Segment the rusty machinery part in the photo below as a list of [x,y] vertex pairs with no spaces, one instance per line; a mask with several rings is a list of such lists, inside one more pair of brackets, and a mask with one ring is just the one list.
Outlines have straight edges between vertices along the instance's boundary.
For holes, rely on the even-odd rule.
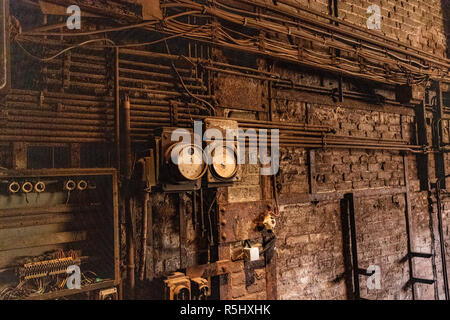
[[8,191],[13,194],[17,193],[21,190],[21,186],[20,185],[17,181],[15,181],[11,182],[8,186]]
[[238,157],[236,148],[223,145],[221,153],[216,147],[212,152],[212,162],[209,166],[211,172],[214,177],[218,180],[225,181],[229,181],[233,179],[237,174],[239,168],[238,161]]
[[88,182],[84,180],[80,180],[77,185],[77,189],[80,191],[85,191],[88,187]]
[[115,287],[111,288],[98,291],[97,300],[119,300],[118,289]]
[[211,293],[210,286],[208,280],[203,278],[193,278],[195,279],[191,279],[191,289],[192,299],[195,300],[207,300]]
[[[203,158],[203,149],[197,145],[184,143],[176,143],[167,148],[165,155],[165,161],[166,165],[170,168],[171,167],[177,170],[177,175],[181,178],[185,180],[191,181],[195,181],[201,179],[207,171],[207,166]],[[175,164],[172,158],[175,158]]]
[[27,193],[28,193],[32,192],[34,188],[32,183],[27,181],[23,183],[21,188],[22,192]]
[[165,280],[164,279],[165,289],[165,295],[166,299],[171,300],[191,300],[191,281],[186,275],[182,273],[177,272],[174,273]]
[[81,261],[80,259],[75,259],[72,257],[67,257],[65,258],[57,259],[35,262],[26,264],[22,267],[18,268],[17,273],[18,277],[22,280],[36,279],[60,274],[65,274],[69,266],[76,265],[80,265]]
[[64,185],[64,189],[67,191],[71,191],[75,190],[76,186],[77,188],[77,183],[75,181],[71,180],[67,180]]
[[46,188],[46,184],[44,182],[40,181],[39,181],[35,184],[34,188],[35,192],[40,193],[44,192]]
[[272,211],[268,211],[265,216],[262,224],[266,230],[273,232],[276,226],[276,220],[274,216],[274,212]]

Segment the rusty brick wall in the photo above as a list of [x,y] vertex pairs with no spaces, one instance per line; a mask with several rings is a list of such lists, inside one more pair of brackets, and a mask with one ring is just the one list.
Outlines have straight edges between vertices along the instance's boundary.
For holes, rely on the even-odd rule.
[[278,219],[277,238],[278,298],[283,300],[292,299],[343,299],[345,295],[345,284],[341,281],[336,281],[344,271],[344,263],[342,253],[342,239],[340,221],[339,202],[329,202],[327,203],[290,205],[281,207],[282,217]]
[[[372,15],[366,12],[370,5],[378,5],[381,10],[381,30],[377,31],[384,35],[438,56],[447,56],[447,40],[445,34],[445,26],[442,18],[444,14],[442,6],[442,1],[438,0],[338,0],[338,14],[339,18],[361,27],[367,28],[367,20]],[[295,0],[294,2],[323,13],[329,13],[329,0]],[[295,10],[290,7],[282,4],[278,4],[279,6],[290,10]]]
[[263,300],[267,299],[266,290],[266,272],[263,264],[255,265],[240,260],[231,271],[229,276],[231,289],[230,299],[237,300]]
[[371,5],[376,5],[380,6],[381,12],[381,33],[391,38],[395,39],[419,49],[441,56],[446,56],[447,46],[446,37],[444,31],[442,3],[440,0],[389,0],[385,1],[377,0],[347,0],[343,1],[339,1],[339,17],[347,21],[363,27],[367,26],[367,19],[371,15],[367,13],[367,8]]
[[[278,246],[277,254],[278,298],[283,299],[346,299],[346,289],[342,275],[344,271],[344,255],[342,245],[342,227],[340,223],[341,210],[339,200],[315,203],[301,203],[282,206],[277,228]],[[408,286],[409,274],[408,260],[402,259],[407,255],[406,212],[406,199],[404,194],[377,197],[361,198],[355,202],[355,214],[360,268],[366,269],[371,265],[381,266],[381,290],[367,290],[364,277],[360,276],[362,296],[369,299],[411,299],[411,291]],[[412,141],[415,113],[385,108],[380,106],[359,104],[347,99],[342,103],[318,103],[320,97],[311,97],[292,90],[277,94],[287,98],[275,100],[273,107],[276,119],[329,125],[340,135]],[[352,192],[359,190],[405,188],[405,169],[403,155],[396,151],[382,150],[327,149],[315,151],[315,173],[313,177],[316,193]],[[412,250],[418,252],[430,252],[432,246],[430,233],[427,192],[420,192],[415,156],[407,155],[406,160],[411,199],[411,216]],[[282,148],[281,153],[280,181],[282,186],[281,195],[289,196],[308,193],[311,186],[307,176],[310,164],[307,150],[299,148]],[[433,279],[433,271],[430,259],[414,259],[414,276],[429,279]],[[435,247],[439,296],[443,298],[442,279],[436,221],[434,216],[435,232]],[[317,83],[319,79],[306,74],[302,77],[282,66],[276,71],[304,83]],[[434,286],[416,284],[416,297],[423,299],[434,299]],[[434,175],[432,163],[430,159],[430,174]]]
[[246,164],[242,166],[238,174],[241,179],[232,186],[227,188],[228,200],[231,203],[247,201],[257,201],[261,200],[261,196],[260,171],[259,165]]
[[[345,299],[347,293],[343,278],[344,258],[342,242],[341,210],[339,200],[281,205],[281,215],[277,222],[277,286],[279,299]],[[366,290],[362,276],[362,293],[364,297],[382,299],[410,299],[410,290],[404,288],[409,278],[407,262],[400,262],[406,253],[405,199],[403,195],[359,199],[357,203],[356,218],[360,267],[366,268],[371,264],[380,265],[382,273],[382,289],[373,292]],[[273,100],[273,120],[329,125],[336,130],[337,134],[373,138],[411,140],[414,116],[368,103],[363,108],[355,107],[356,101],[347,100],[342,103],[334,103],[331,98],[322,104],[318,96],[305,98],[301,92],[275,92],[283,97]],[[400,187],[405,186],[403,156],[397,152],[382,150],[373,151],[324,148],[315,152],[314,192],[353,192],[357,190]],[[370,4],[379,4],[382,10],[382,33],[392,38],[408,43],[417,48],[443,56],[446,49],[440,0],[385,0],[347,0],[338,2],[340,18],[365,28],[368,15],[365,11]],[[176,195],[153,195],[154,255],[146,267],[153,277],[162,277],[180,268],[178,200]],[[262,82],[241,77],[220,75],[215,79],[213,87],[220,105],[230,108],[250,110],[253,119],[267,107],[266,88]],[[432,246],[427,192],[420,192],[415,157],[408,154],[407,161],[411,199],[412,251],[430,252]],[[310,161],[308,151],[302,148],[282,148],[278,181],[281,185],[280,196],[303,195],[310,192],[311,184],[308,177]],[[240,260],[231,271],[229,277],[232,299],[267,299],[265,266],[248,264]],[[243,203],[263,200],[263,180],[259,175],[259,165],[246,165],[241,168],[240,181],[225,190],[227,203]],[[281,65],[275,71],[299,84],[313,85],[337,88],[336,79],[324,79],[314,74],[309,76],[300,68]],[[206,253],[191,224],[187,224],[187,266],[206,263],[199,257]],[[417,259],[414,264],[415,276],[430,279],[433,274],[430,260]],[[329,11],[329,0],[297,0],[301,4],[325,13]],[[417,285],[417,296],[423,299],[434,299],[433,286]],[[439,242],[435,241],[439,294],[442,299],[442,267],[439,263]],[[446,203],[444,213],[446,243],[450,243],[448,217],[450,206]],[[187,221],[191,221],[191,203],[186,198]],[[231,250],[243,246],[240,242],[228,244]],[[434,176],[434,161],[430,157],[430,175]],[[231,62],[218,55],[217,61]],[[352,84],[344,83],[344,89],[353,88]],[[450,257],[450,248],[447,244],[447,257]],[[437,231],[437,222],[434,216],[434,227]],[[383,92],[392,97],[393,92]]]
[[406,224],[404,215],[405,209],[405,195],[397,195],[377,198],[361,199],[357,204],[357,210],[355,215],[356,223],[358,247],[358,258],[360,268],[367,270],[370,265],[378,265],[381,269],[381,290],[368,290],[367,286],[365,281],[361,281],[361,295],[366,298],[372,299],[406,300],[411,299],[411,291],[405,288],[409,280],[409,269],[407,260],[402,260],[407,254]]

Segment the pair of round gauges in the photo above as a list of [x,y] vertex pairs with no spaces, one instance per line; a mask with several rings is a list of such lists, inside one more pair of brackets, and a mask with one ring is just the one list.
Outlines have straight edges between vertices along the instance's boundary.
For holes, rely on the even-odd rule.
[[[171,163],[175,165],[179,175],[186,180],[194,181],[200,179],[208,171],[208,166],[203,157],[204,152],[202,148],[196,145],[192,144],[176,143],[168,148],[165,156],[166,160],[166,163]],[[212,150],[211,155],[212,158],[209,165],[210,171],[214,177],[220,180],[227,181],[231,180],[236,176],[238,169],[238,160],[236,150],[227,146],[221,146]]]

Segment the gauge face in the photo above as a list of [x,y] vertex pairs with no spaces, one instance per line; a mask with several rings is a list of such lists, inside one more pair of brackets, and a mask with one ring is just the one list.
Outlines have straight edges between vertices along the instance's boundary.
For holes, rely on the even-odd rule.
[[235,151],[227,147],[223,147],[221,148],[216,148],[213,152],[212,167],[214,171],[220,178],[225,179],[229,179],[233,178],[237,171],[237,161]]
[[178,156],[177,159],[178,170],[183,177],[189,180],[196,180],[201,178],[205,172],[205,168],[206,166],[203,159],[203,152],[200,148],[193,145],[183,145],[176,149],[176,151]]

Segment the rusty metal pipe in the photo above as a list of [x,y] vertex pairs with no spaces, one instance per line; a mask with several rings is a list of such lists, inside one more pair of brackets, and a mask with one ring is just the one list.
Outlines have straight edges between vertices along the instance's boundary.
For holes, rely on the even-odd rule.
[[59,143],[104,143],[109,141],[104,138],[83,138],[61,137],[52,137],[48,136],[44,137],[40,136],[32,136],[24,135],[20,136],[14,135],[6,135],[0,134],[0,141],[13,142],[17,141],[18,142],[36,142]]
[[[150,196],[148,192],[145,192],[144,196],[143,205],[142,229],[142,232],[141,257],[139,274],[140,276],[140,280],[143,281],[145,276],[146,256],[147,244],[148,222],[149,219],[152,219],[152,209],[150,200]],[[152,232],[152,230],[149,231]]]
[[127,242],[127,271],[129,295],[132,300],[134,298],[135,290],[135,250],[134,227],[134,218],[133,209],[130,191],[131,184],[132,168],[131,129],[131,120],[130,101],[128,96],[125,96],[123,103],[123,137],[124,141],[123,146],[123,175],[125,178],[124,192],[125,196],[125,214],[128,221],[126,234]]
[[[120,68],[120,72],[125,74],[129,74],[147,76],[156,78],[161,79],[166,79],[173,80],[173,76],[171,74],[159,73],[141,70],[132,69],[124,68]],[[188,82],[194,82],[203,83],[202,79],[200,78],[184,77],[182,77],[183,81]],[[135,81],[146,80],[146,79],[133,78]],[[126,80],[126,77],[122,78]]]
[[32,129],[20,129],[8,128],[0,129],[0,135],[4,136],[5,135],[25,136],[48,137],[69,137],[92,138],[107,138],[109,135],[104,132],[95,133],[95,132],[66,131],[56,130],[44,129],[40,130]]
[[[152,85],[158,87],[174,88],[178,88],[177,84],[166,82],[152,80],[140,79],[128,78],[121,76],[120,81],[126,83],[139,83],[148,85]],[[191,90],[206,91],[206,87],[204,86],[192,85],[186,85],[187,88]],[[136,89],[142,89],[140,88],[128,87],[130,91],[136,91]]]
[[[113,102],[115,99],[107,96],[98,96],[86,95],[69,93],[53,92],[49,91],[42,95],[46,97],[50,97],[69,100],[74,101],[82,101],[84,100],[96,102]],[[32,96],[39,100],[41,92],[37,91],[30,90],[16,89],[11,89],[11,95],[16,96]]]
[[[130,60],[122,59],[120,61],[121,66],[122,65],[127,65],[139,67],[143,67],[152,69],[156,69],[164,71],[169,72],[171,71],[171,67],[159,64],[154,64],[146,62],[139,62]],[[176,69],[181,73],[192,73],[190,69],[179,68],[181,69]]]
[[120,164],[121,159],[120,138],[120,83],[119,78],[120,80],[119,67],[119,48],[115,48],[115,58],[114,91],[115,108],[114,112],[115,132],[115,138],[114,136],[116,150],[115,159],[116,168],[120,173],[121,166],[121,162]]

